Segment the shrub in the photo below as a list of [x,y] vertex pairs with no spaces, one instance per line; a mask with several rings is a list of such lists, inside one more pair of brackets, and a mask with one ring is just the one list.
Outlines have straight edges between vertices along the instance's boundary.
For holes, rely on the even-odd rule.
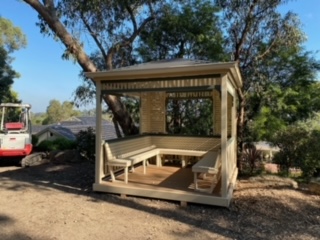
[[77,140],[76,141],[77,149],[82,156],[88,160],[93,161],[94,161],[95,155],[95,130],[91,127],[90,127],[86,130],[81,130],[76,136]]
[[32,135],[32,145],[35,146],[38,144],[38,140],[39,140],[38,136],[34,135]]
[[274,161],[279,164],[282,171],[289,175],[289,168],[295,167],[301,169],[306,180],[310,179],[320,166],[319,150],[320,148],[320,130],[314,129],[312,130],[308,129],[301,125],[292,125],[281,131],[275,136],[274,142],[280,149],[279,153],[275,155]]
[[308,141],[302,150],[304,151],[305,155],[304,161],[302,163],[300,167],[303,172],[303,176],[309,181],[319,170],[320,166],[320,159],[319,155],[320,143],[320,130],[313,130],[309,135]]
[[289,175],[289,168],[296,167],[301,167],[301,163],[305,157],[304,147],[308,138],[308,132],[304,128],[295,125],[291,125],[284,130],[279,131],[276,135],[274,140],[274,144],[278,146],[280,150],[274,157],[274,161],[280,165],[281,171]]
[[75,149],[76,147],[76,142],[74,141],[63,138],[58,138],[54,140],[45,140],[40,143],[37,147],[37,150],[41,151],[45,151],[62,150]]
[[[256,149],[256,147],[252,144],[246,144],[244,147],[244,149],[242,155],[242,161],[243,167],[249,169],[249,174],[251,174],[251,176],[260,164],[262,159],[262,153],[261,151]],[[243,170],[245,170],[244,168]]]

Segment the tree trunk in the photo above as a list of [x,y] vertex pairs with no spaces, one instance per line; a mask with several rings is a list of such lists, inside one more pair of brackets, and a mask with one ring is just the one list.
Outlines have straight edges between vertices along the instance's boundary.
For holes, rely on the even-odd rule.
[[119,125],[114,116],[112,119],[112,120],[114,124],[117,137],[120,138],[122,137],[121,131],[120,130]]
[[[97,70],[95,65],[84,51],[80,44],[66,29],[57,16],[54,8],[54,4],[52,0],[45,0],[43,6],[40,1],[36,0],[23,0],[28,4],[42,17],[51,30],[52,30],[65,46],[69,52],[73,55],[84,72],[96,72]],[[138,129],[133,123],[132,119],[130,115],[127,111],[125,107],[121,102],[119,98],[114,96],[106,95],[102,98],[108,105],[112,112],[116,120],[121,127],[125,135],[130,135],[138,133]]]
[[[121,127],[123,131],[124,135],[128,136],[129,135],[134,135],[139,133],[138,129],[134,124],[134,123],[125,106],[120,100],[118,97],[111,95],[105,95],[103,98],[107,103],[109,107],[112,111],[114,115],[114,121],[118,122]],[[125,128],[122,126],[126,126]]]

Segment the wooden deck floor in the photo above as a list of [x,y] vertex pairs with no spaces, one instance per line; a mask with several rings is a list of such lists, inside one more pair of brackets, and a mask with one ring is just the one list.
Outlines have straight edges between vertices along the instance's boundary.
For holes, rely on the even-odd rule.
[[220,196],[220,180],[219,182],[211,176],[208,176],[204,179],[199,181],[199,188],[209,188],[212,181],[216,184],[212,194],[208,193],[194,190],[194,179],[193,173],[190,166],[183,168],[178,165],[165,165],[161,167],[157,167],[150,164],[147,168],[146,174],[143,174],[143,168],[140,166],[135,168],[135,172],[130,172],[128,176],[128,184],[123,183],[124,177],[123,173],[118,174],[116,177],[117,182],[111,182],[110,178],[106,178],[103,184],[117,186],[122,186],[138,188],[152,190],[164,191],[177,192],[187,192],[192,193],[198,195]]

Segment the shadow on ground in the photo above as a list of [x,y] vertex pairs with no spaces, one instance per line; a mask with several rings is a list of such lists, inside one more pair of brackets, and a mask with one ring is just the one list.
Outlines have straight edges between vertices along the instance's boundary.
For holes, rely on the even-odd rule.
[[[41,240],[36,238],[28,236],[27,234],[18,232],[12,233],[6,233],[6,227],[10,224],[14,222],[15,221],[11,218],[5,215],[1,215],[0,213],[0,235],[2,240],[27,240],[31,239],[36,240]],[[41,239],[44,240],[46,239]]]
[[[94,164],[87,162],[71,163],[55,164],[51,163],[27,168],[19,168],[0,172],[0,180],[7,179],[15,181],[15,186],[8,186],[0,183],[0,190],[6,188],[15,191],[19,191],[24,188],[35,188],[38,190],[49,191],[53,189],[79,195],[85,195],[90,197],[92,201],[96,202],[105,201],[114,204],[123,206],[177,221],[199,229],[207,230],[228,238],[236,239],[317,239],[320,235],[320,199],[305,192],[300,192],[289,187],[273,185],[251,187],[251,185],[241,184],[240,188],[235,191],[233,202],[229,208],[223,208],[191,204],[186,208],[180,208],[177,202],[165,202],[174,206],[171,210],[163,209],[146,203],[151,200],[155,202],[159,201],[133,197],[121,198],[117,195],[101,193],[96,193],[92,191],[92,185],[94,177]],[[189,233],[175,233],[171,233],[178,239],[186,237]],[[290,195],[291,192],[296,192],[303,195],[303,198],[298,198]],[[4,216],[0,216],[0,224],[9,220]],[[0,169],[6,167],[8,163],[1,163]],[[288,195],[282,195],[284,191],[288,192]],[[9,239],[20,239],[18,238],[6,238]],[[282,197],[286,197],[284,202]]]

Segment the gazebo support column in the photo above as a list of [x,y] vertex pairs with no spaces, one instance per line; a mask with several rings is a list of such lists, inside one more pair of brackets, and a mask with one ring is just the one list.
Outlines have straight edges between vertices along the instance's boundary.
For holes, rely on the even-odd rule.
[[227,165],[227,141],[228,121],[227,114],[228,104],[227,81],[228,80],[227,75],[223,75],[221,82],[221,193],[222,197],[227,197],[227,192],[228,188],[227,184],[228,180]]
[[96,128],[95,132],[96,136],[95,143],[96,143],[96,147],[95,152],[96,150],[95,163],[95,183],[98,184],[102,182],[102,179],[104,175],[103,170],[103,154],[102,149],[103,151],[102,140],[102,134],[101,136],[102,128],[102,122],[101,118],[102,114],[102,109],[101,102],[102,104],[101,87],[101,82],[96,82]]

